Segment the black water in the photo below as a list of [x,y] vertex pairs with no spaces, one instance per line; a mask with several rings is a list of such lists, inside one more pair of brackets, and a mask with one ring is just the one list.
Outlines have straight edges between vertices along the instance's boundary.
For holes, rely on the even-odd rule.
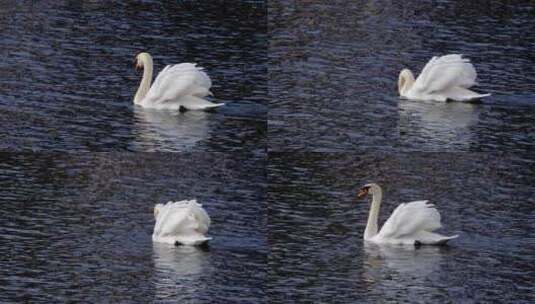
[[[0,302],[40,302],[44,303],[77,302],[97,303],[108,302],[228,303],[232,302],[265,303],[265,290],[267,267],[266,214],[266,191],[265,160],[261,158],[243,158],[226,155],[199,153],[188,154],[116,153],[71,155],[57,154],[0,154],[0,252]],[[151,236],[154,224],[153,207],[158,202],[196,198],[210,214],[213,221],[208,235],[213,237],[208,251],[191,248],[180,248],[152,243]]]
[[[266,9],[263,3],[210,2],[200,5],[187,1],[179,1],[164,3],[157,1],[131,2],[115,1],[97,2],[56,1],[52,2],[0,2],[0,121],[3,131],[0,137],[0,150],[67,151],[248,151],[262,151],[266,149],[267,69]],[[146,50],[154,56],[155,71],[162,70],[165,65],[183,62],[195,62],[204,67],[212,79],[215,101],[228,104],[214,112],[200,115],[145,111],[133,106],[132,100],[141,79],[141,74],[135,72],[133,62],[135,55]]]
[[[344,151],[360,149],[427,151],[526,151],[534,148],[535,114],[535,34],[534,9],[532,1],[415,1],[316,1],[304,3],[281,0],[269,2],[270,60],[269,79],[270,106],[268,115],[269,147],[272,151]],[[397,91],[397,77],[402,68],[410,68],[417,75],[431,56],[460,53],[471,59],[477,69],[479,85],[474,90],[494,94],[477,105],[449,105],[430,103],[400,102]]]
[[[268,167],[269,188],[268,237],[270,246],[268,291],[271,303],[486,303],[533,303],[535,292],[533,281],[535,270],[533,255],[535,248],[535,196],[535,158],[475,153],[425,153],[370,155],[299,153],[300,154],[272,153]],[[397,205],[403,202],[426,199],[435,204],[442,217],[443,233],[447,235],[459,234],[459,238],[450,242],[450,246],[394,247],[365,244],[362,239],[370,205],[368,201],[355,199],[358,187],[370,182],[376,182],[383,186],[384,196],[380,217],[380,226]]]

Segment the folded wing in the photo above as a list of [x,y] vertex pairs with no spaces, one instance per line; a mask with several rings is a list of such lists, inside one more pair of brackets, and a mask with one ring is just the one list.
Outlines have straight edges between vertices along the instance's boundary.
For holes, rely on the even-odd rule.
[[435,209],[433,204],[428,204],[428,201],[415,201],[413,202],[400,204],[394,211],[390,217],[383,226],[379,234],[382,238],[395,239],[402,239],[417,235],[422,231],[431,232],[441,227],[441,218],[439,212]]
[[415,82],[413,88],[416,92],[430,94],[436,92],[440,92],[454,87],[468,88],[476,84],[477,73],[474,67],[470,62],[470,60],[462,57],[462,55],[456,54],[452,54],[439,57],[433,57],[425,66]]
[[194,200],[186,201],[172,202],[168,202],[162,209],[157,219],[154,231],[154,234],[161,237],[172,236],[185,236],[203,234],[207,233],[211,222],[209,217],[205,210]]
[[175,101],[186,96],[193,96],[201,98],[210,94],[211,81],[209,77],[202,69],[191,63],[183,63],[179,64],[166,66],[157,76],[146,97],[150,103],[164,103],[170,101]]

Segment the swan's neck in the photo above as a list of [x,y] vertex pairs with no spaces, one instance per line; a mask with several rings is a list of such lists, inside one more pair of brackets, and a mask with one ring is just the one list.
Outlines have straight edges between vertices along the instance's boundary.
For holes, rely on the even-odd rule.
[[150,88],[152,79],[153,65],[152,59],[150,58],[143,57],[142,59],[143,65],[143,74],[141,82],[134,99],[134,103],[137,104],[141,103],[141,102],[146,95]]
[[398,89],[400,96],[406,96],[407,92],[411,89],[415,81],[414,75],[413,74],[410,70],[406,69],[405,69],[401,71],[401,72],[398,79]]
[[378,232],[378,218],[382,196],[382,189],[377,185],[372,185],[370,192],[372,196],[372,201],[370,210],[366,227],[364,234],[364,239],[367,240],[375,236]]

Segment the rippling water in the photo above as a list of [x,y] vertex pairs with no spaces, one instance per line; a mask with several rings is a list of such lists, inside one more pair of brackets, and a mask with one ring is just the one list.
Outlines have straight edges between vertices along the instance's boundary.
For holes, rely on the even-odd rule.
[[[269,88],[270,108],[268,117],[270,149],[274,151],[345,151],[357,148],[380,148],[384,151],[397,149],[421,151],[527,151],[535,146],[535,112],[535,36],[527,33],[535,32],[532,1],[442,1],[438,3],[434,1],[308,1],[304,3],[280,0],[269,2],[270,48]],[[460,52],[472,60],[479,74],[477,91],[493,93],[493,97],[484,99],[482,104],[466,105],[438,105],[399,101],[397,90],[398,71],[406,67],[418,73],[431,56]]]
[[[0,154],[0,252],[0,302],[61,302],[216,303],[264,303],[267,267],[265,159],[201,153],[162,154],[117,153],[113,154],[78,155],[46,154]],[[193,248],[179,248],[152,243],[151,236],[154,223],[153,206],[157,203],[196,197],[211,216],[212,224],[209,234],[213,238],[208,252]]]
[[[530,153],[535,147],[535,7],[531,1],[274,1],[143,1],[134,3],[115,1],[0,2],[0,152],[0,179],[0,302],[279,303],[476,303],[495,302],[534,303],[535,159]],[[381,224],[399,203],[427,198],[437,205],[443,219],[443,234],[459,234],[459,238],[442,247],[393,247],[364,244],[362,238],[370,203],[355,201],[357,187],[372,180],[384,186],[385,194],[380,220]],[[153,53],[156,72],[172,63],[197,62],[212,76],[215,101],[227,104],[211,112],[173,112],[140,109],[131,103],[142,76],[134,71],[132,59],[140,50]],[[477,91],[492,93],[492,97],[473,103],[441,103],[400,100],[397,93],[398,72],[406,66],[417,73],[432,56],[460,52],[472,60],[479,74]],[[212,217],[210,249],[206,250],[151,243],[154,204],[197,197]]]
[[[272,303],[408,303],[476,303],[491,302],[514,303],[532,303],[535,292],[532,280],[535,273],[533,263],[535,220],[535,158],[503,155],[499,159],[496,155],[476,153],[426,153],[367,155],[301,153],[297,154],[273,153],[270,157],[268,173],[269,183],[268,201],[269,205],[268,238],[270,246],[268,290]],[[441,214],[444,234],[459,234],[459,238],[442,247],[423,246],[418,248],[365,245],[362,239],[369,209],[369,202],[355,200],[357,187],[373,181],[383,185],[385,193],[380,215],[381,225],[399,203],[427,199],[436,205]]]
[[[3,130],[0,140],[0,150],[107,151],[116,150],[149,151],[262,151],[266,148],[267,69],[266,7],[260,2],[211,2],[200,5],[187,1],[163,3],[156,1],[129,3],[119,1],[89,2],[56,1],[13,4],[9,2],[0,2],[0,120]],[[213,79],[213,89],[217,102],[226,102],[226,106],[210,113],[195,117],[166,112],[148,113],[133,106],[132,101],[142,76],[134,71],[133,60],[139,51],[147,51],[154,55],[155,71],[161,70],[165,65],[183,62],[198,62]]]

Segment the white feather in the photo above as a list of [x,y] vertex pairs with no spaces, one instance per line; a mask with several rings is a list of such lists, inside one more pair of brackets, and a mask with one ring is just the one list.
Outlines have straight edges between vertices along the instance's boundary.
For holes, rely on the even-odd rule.
[[204,236],[208,231],[211,221],[208,215],[201,205],[194,200],[183,200],[185,201],[169,202],[165,205],[159,204],[155,206],[155,215],[156,221],[152,238],[154,242],[159,242],[173,244],[178,242],[184,245],[196,245],[205,242],[211,238]]
[[434,206],[426,201],[415,201],[413,202],[400,204],[394,211],[388,220],[387,220],[378,234],[385,238],[404,238],[420,231],[424,231],[431,232],[437,229],[441,228],[441,220],[440,215]]

